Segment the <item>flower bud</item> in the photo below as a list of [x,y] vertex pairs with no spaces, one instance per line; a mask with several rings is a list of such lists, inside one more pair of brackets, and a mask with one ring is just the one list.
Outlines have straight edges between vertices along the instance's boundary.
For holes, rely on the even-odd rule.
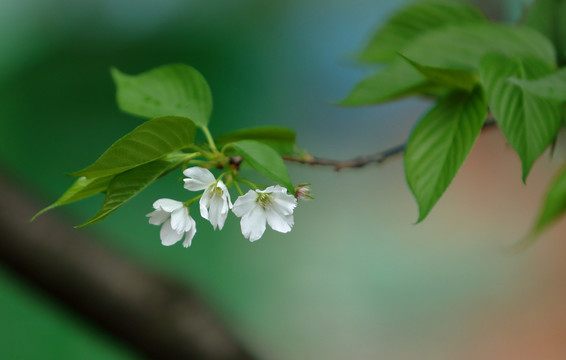
[[294,188],[295,197],[299,199],[310,200],[314,198],[311,195],[311,190],[310,183],[301,183]]

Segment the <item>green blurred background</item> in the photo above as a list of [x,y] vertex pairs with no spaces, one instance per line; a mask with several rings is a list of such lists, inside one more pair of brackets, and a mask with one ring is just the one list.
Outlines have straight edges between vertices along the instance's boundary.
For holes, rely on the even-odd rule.
[[[149,226],[145,217],[155,199],[166,197],[184,199],[188,196],[173,176],[161,180],[101,223],[80,231],[102,234],[107,246],[197,289],[251,350],[264,359],[437,359],[566,359],[566,290],[563,279],[566,269],[563,223],[550,230],[532,250],[510,257],[504,250],[527,232],[536,212],[544,188],[559,163],[545,156],[536,165],[526,187],[520,182],[520,163],[496,129],[485,131],[454,183],[425,222],[416,226],[417,208],[406,185],[401,161],[336,173],[330,169],[289,165],[293,182],[311,182],[316,200],[299,204],[293,231],[287,235],[268,230],[261,240],[252,244],[242,237],[236,217],[230,216],[223,232],[214,232],[208,222],[197,221],[198,232],[190,249],[160,246],[158,227]],[[363,75],[374,69],[355,63],[354,54],[366,42],[374,28],[405,1],[365,0],[161,0],[0,0],[0,162],[46,205],[55,200],[73,181],[63,175],[87,166],[118,137],[133,129],[141,120],[119,113],[114,100],[114,87],[108,71],[112,65],[131,75],[165,63],[182,62],[200,69],[211,85],[215,104],[211,125],[213,135],[255,125],[283,125],[297,130],[299,144],[317,156],[343,159],[404,143],[412,126],[429,104],[421,100],[406,100],[377,107],[339,108],[330,104],[344,96]],[[0,359],[134,359],[137,355],[6,272],[0,271]],[[95,198],[57,211],[74,226],[94,215],[103,198]],[[495,16],[506,19],[518,18],[524,1],[483,2]]]

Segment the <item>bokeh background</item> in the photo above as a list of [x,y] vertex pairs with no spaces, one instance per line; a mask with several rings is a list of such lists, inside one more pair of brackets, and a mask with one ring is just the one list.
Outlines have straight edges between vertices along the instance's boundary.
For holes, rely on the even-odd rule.
[[[301,203],[296,211],[294,231],[285,235],[268,230],[261,240],[252,244],[242,238],[236,217],[230,216],[223,232],[214,232],[208,222],[198,221],[198,232],[190,249],[160,246],[158,228],[147,224],[145,216],[155,199],[165,197],[183,199],[187,196],[175,176],[164,178],[101,223],[80,231],[101,235],[106,246],[197,290],[245,344],[262,359],[386,359],[391,360],[566,359],[566,267],[563,222],[552,228],[529,251],[511,256],[506,250],[529,230],[545,187],[560,162],[542,156],[524,187],[520,180],[520,163],[497,129],[485,130],[453,184],[424,223],[414,226],[418,210],[406,185],[401,161],[336,173],[330,169],[289,164],[293,182],[312,182],[315,200]],[[375,107],[343,108],[334,106],[363,75],[375,69],[355,62],[354,56],[377,26],[406,1],[364,0],[80,0],[0,0],[0,165],[46,205],[53,202],[73,181],[64,175],[88,165],[115,140],[139,124],[139,119],[120,113],[114,101],[114,87],[108,71],[112,65],[131,75],[165,63],[182,62],[198,68],[210,83],[215,101],[211,129],[214,135],[247,126],[280,125],[296,129],[299,144],[315,155],[341,159],[385,149],[406,141],[410,130],[429,104],[422,100],[406,100]],[[15,274],[0,269],[0,359],[137,359],[135,352],[95,329],[49,297],[21,282]],[[518,18],[526,1],[476,1],[493,16],[508,22]],[[56,211],[73,226],[94,215],[103,198],[98,197]]]

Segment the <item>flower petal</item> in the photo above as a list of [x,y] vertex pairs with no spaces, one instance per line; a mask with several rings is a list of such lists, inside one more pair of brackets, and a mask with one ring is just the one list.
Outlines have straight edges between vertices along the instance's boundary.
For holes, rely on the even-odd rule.
[[283,215],[277,212],[270,209],[266,211],[267,222],[273,230],[283,233],[286,233],[290,231],[294,222],[292,215]]
[[160,209],[170,213],[182,207],[184,203],[175,200],[169,199],[160,199],[156,201],[153,204],[154,209]]
[[233,206],[233,203],[232,205],[230,194],[226,186],[222,181],[223,180],[218,180],[217,187],[221,189],[222,189],[222,198],[228,202],[229,208],[230,210]]
[[265,231],[266,227],[266,215],[265,210],[258,205],[253,208],[249,212],[242,216],[241,223],[241,229],[244,236],[246,238],[253,242],[257,240],[262,236]]
[[212,184],[216,182],[214,175],[207,169],[199,167],[192,167],[183,171],[183,174],[189,178],[184,179],[185,184],[184,187],[189,190],[194,191],[204,190]]
[[272,209],[283,215],[289,215],[293,213],[293,211],[297,205],[297,199],[292,195],[286,193],[278,192],[271,193],[272,203]]
[[169,218],[163,225],[160,231],[160,238],[163,245],[168,246],[172,245],[179,241],[182,237],[184,233],[183,232],[179,233],[174,230],[171,226],[171,221]]
[[263,190],[256,190],[257,192],[261,193],[265,193],[282,192],[287,192],[286,188],[282,187],[279,185],[273,185],[275,186],[270,186]]
[[237,198],[237,199],[233,205],[232,210],[236,216],[241,217],[252,210],[254,207],[258,206],[257,201],[258,195],[256,191],[250,190],[246,194]]
[[168,219],[170,215],[171,214],[167,212],[159,209],[152,212],[146,215],[146,217],[149,217],[149,223],[153,225],[160,225]]
[[232,211],[239,217],[243,216],[252,210],[254,207],[259,206],[257,203],[257,198],[258,196],[256,191],[250,190],[246,194],[241,196],[236,199],[236,201],[232,207]]
[[194,237],[196,233],[196,224],[193,218],[191,217],[189,217],[190,221],[190,227],[185,236],[185,240],[183,242],[183,246],[186,248],[191,246],[192,240]]
[[187,231],[190,225],[190,218],[188,214],[188,209],[184,205],[183,207],[174,211],[171,215],[171,227],[177,232],[182,234]]
[[200,211],[201,215],[203,218],[208,220],[209,218],[208,208],[210,207],[211,189],[213,188],[210,186],[208,187],[207,187],[202,196],[199,202]]
[[229,210],[227,202],[225,199],[217,194],[214,194],[210,200],[209,219],[215,230],[218,226],[220,230],[222,230]]

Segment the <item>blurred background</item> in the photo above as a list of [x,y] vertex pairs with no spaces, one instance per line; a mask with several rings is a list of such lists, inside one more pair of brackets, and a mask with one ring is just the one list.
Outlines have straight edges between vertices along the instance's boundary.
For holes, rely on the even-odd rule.
[[[187,198],[177,175],[166,177],[126,204],[102,223],[76,231],[96,236],[105,247],[154,271],[168,276],[196,291],[250,352],[263,359],[386,359],[391,360],[566,359],[566,288],[563,281],[566,269],[563,221],[546,233],[532,249],[511,257],[506,249],[529,231],[545,187],[560,163],[546,155],[539,160],[525,186],[520,181],[520,163],[496,128],[483,133],[456,179],[426,221],[416,226],[417,207],[407,187],[400,158],[381,165],[335,173],[332,169],[289,164],[293,183],[311,182],[315,201],[302,202],[296,210],[294,231],[284,235],[268,229],[262,239],[252,244],[242,237],[237,218],[230,216],[223,232],[214,232],[208,222],[197,220],[198,231],[191,248],[161,246],[158,227],[148,225],[146,216],[156,198]],[[316,156],[343,159],[377,151],[405,142],[411,128],[430,104],[423,100],[405,100],[375,107],[341,108],[331,104],[343,97],[362,76],[376,68],[358,64],[353,58],[377,26],[406,1],[364,0],[159,0],[0,0],[0,167],[37,199],[37,210],[51,203],[73,182],[65,175],[92,163],[112,142],[138,125],[141,120],[118,112],[109,70],[112,65],[132,75],[166,63],[183,62],[200,69],[211,86],[214,102],[211,132],[218,135],[238,128],[261,125],[280,125],[296,129],[299,144]],[[53,298],[22,281],[16,272],[0,269],[0,359],[138,359],[141,355],[112,336],[96,328]],[[100,196],[54,211],[72,227],[89,219],[104,199]],[[475,1],[493,17],[508,22],[518,18],[526,1]]]

